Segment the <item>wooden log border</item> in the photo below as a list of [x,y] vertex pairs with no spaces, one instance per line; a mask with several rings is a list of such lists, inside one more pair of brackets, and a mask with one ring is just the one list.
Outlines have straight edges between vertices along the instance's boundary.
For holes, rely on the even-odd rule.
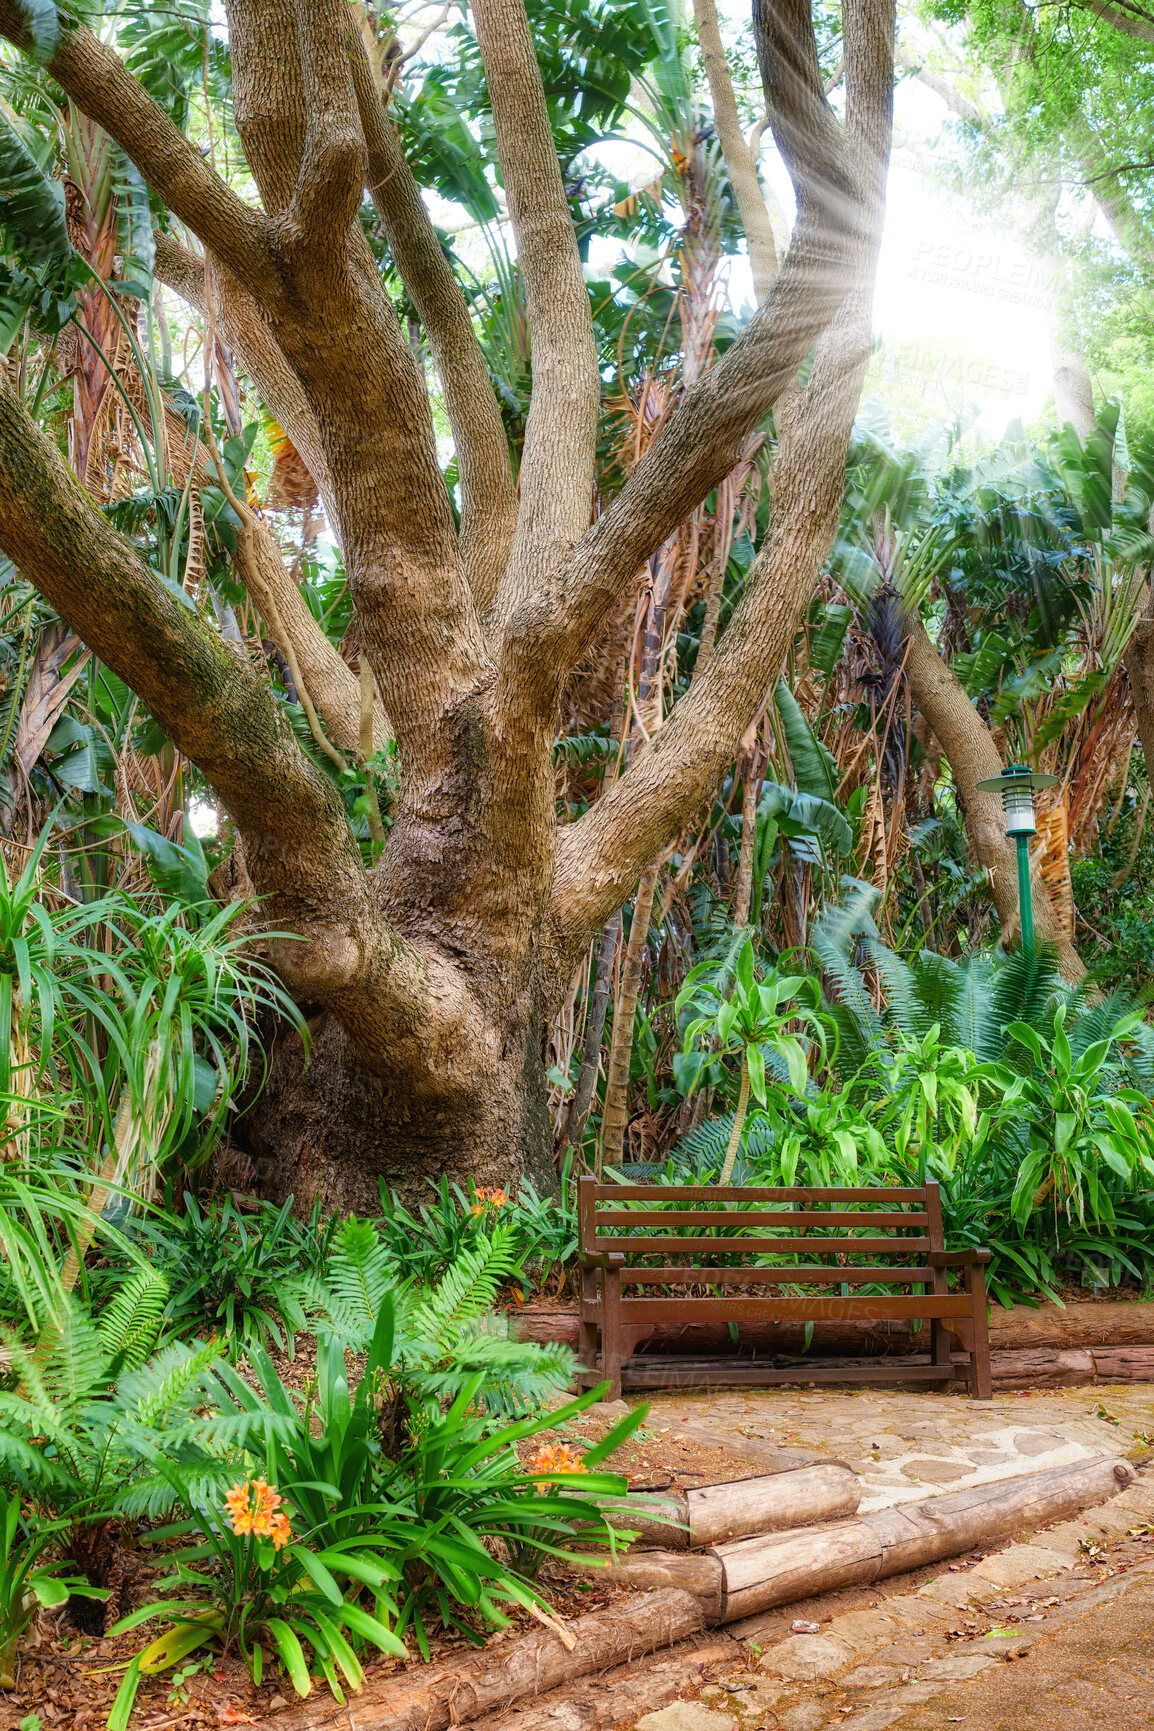
[[653,1570],[652,1590],[570,1622],[571,1648],[550,1631],[536,1631],[507,1643],[497,1642],[465,1658],[410,1670],[378,1683],[345,1707],[318,1693],[277,1718],[277,1731],[440,1731],[496,1713],[520,1701],[670,1646],[710,1625],[738,1620],[759,1611],[854,1583],[867,1583],[932,1563],[1075,1514],[1128,1488],[1138,1475],[1127,1460],[1100,1459],[1002,1481],[828,1525],[746,1539],[697,1553],[653,1552],[636,1560]]

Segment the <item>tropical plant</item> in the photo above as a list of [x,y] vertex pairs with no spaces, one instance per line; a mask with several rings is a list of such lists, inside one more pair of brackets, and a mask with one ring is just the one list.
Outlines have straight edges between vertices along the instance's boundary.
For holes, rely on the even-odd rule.
[[690,1095],[715,1059],[731,1053],[740,1055],[740,1081],[732,1128],[718,1183],[729,1184],[741,1139],[751,1090],[758,1104],[766,1104],[766,1064],[771,1053],[783,1065],[794,1093],[805,1097],[811,1046],[787,1028],[798,1021],[814,1035],[813,1045],[825,1056],[826,1031],[810,981],[805,975],[769,975],[760,982],[756,977],[752,939],[746,941],[737,957],[731,988],[709,962],[690,971],[677,1000],[677,1011],[691,1014],[685,1029],[679,1080]]
[[84,1566],[82,1535],[108,1513],[154,1517],[170,1510],[177,1492],[153,1464],[159,1454],[189,1492],[214,1476],[215,1465],[202,1446],[208,1439],[208,1424],[200,1412],[206,1397],[208,1369],[219,1356],[216,1346],[171,1342],[154,1353],[168,1288],[147,1272],[129,1279],[98,1319],[80,1301],[58,1290],[56,1308],[44,1318],[36,1344],[9,1333],[6,1340],[13,1386],[0,1391],[0,1459],[10,1477],[45,1510],[72,1522],[70,1546],[74,1561]]
[[384,1427],[391,1434],[410,1400],[431,1409],[451,1399],[479,1373],[483,1378],[483,1403],[489,1412],[501,1414],[531,1406],[570,1384],[574,1365],[572,1351],[562,1343],[519,1342],[512,1336],[509,1319],[493,1314],[500,1289],[519,1273],[522,1250],[517,1227],[499,1225],[468,1240],[435,1286],[421,1287],[399,1279],[387,1242],[380,1241],[371,1222],[350,1221],[336,1233],[324,1283],[310,1283],[310,1300],[320,1324],[356,1350],[367,1350],[385,1305],[393,1306],[396,1320],[389,1399],[395,1422]]
[[[237,1650],[258,1686],[264,1676],[265,1650],[277,1655],[298,1696],[311,1694],[312,1680],[302,1641],[307,1642],[337,1702],[345,1702],[341,1678],[357,1692],[365,1671],[349,1638],[395,1655],[405,1655],[404,1643],[380,1618],[389,1607],[396,1567],[366,1550],[321,1549],[295,1537],[277,1488],[261,1477],[240,1481],[215,1504],[195,1505],[193,1518],[153,1531],[152,1543],[193,1536],[196,1542],[172,1553],[172,1566],[158,1584],[161,1595],[114,1624],[114,1633],[124,1633],[155,1618],[171,1625],[132,1660],[117,1696],[109,1724],[126,1726],[141,1677],[165,1672],[210,1643],[224,1655]],[[356,1592],[366,1582],[374,1592],[375,1608],[372,1614],[354,1601]]]
[[73,1594],[98,1600],[107,1596],[106,1590],[92,1587],[83,1577],[61,1573],[68,1565],[67,1560],[51,1560],[44,1554],[60,1540],[60,1527],[41,1520],[33,1529],[22,1515],[20,1496],[14,1494],[0,1502],[0,1690],[14,1689],[16,1647],[40,1607],[60,1606]]
[[300,1291],[302,1281],[321,1270],[337,1227],[336,1217],[322,1225],[317,1205],[307,1223],[293,1219],[291,1195],[279,1209],[264,1203],[252,1213],[242,1212],[229,1197],[202,1207],[191,1193],[185,1192],[183,1215],[153,1216],[141,1229],[153,1248],[153,1264],[170,1289],[164,1316],[172,1332],[222,1334],[230,1356],[237,1358],[259,1343],[293,1352],[296,1333],[306,1326]]

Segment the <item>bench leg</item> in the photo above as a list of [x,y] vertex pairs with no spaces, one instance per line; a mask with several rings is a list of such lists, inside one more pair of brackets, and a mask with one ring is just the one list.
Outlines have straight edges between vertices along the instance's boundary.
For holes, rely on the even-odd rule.
[[597,1271],[590,1268],[581,1269],[581,1286],[579,1310],[577,1352],[579,1366],[578,1375],[578,1386],[583,1388],[594,1385],[598,1379],[597,1374],[598,1337],[599,1331],[597,1317],[598,1295]]
[[623,1322],[621,1307],[621,1280],[619,1267],[607,1267],[602,1272],[602,1327],[601,1331],[602,1349],[602,1377],[610,1383],[606,1398],[612,1401],[621,1398],[621,1367],[624,1355]]
[[969,1264],[966,1269],[966,1286],[971,1302],[971,1320],[973,1343],[968,1369],[969,1392],[972,1399],[987,1400],[992,1399],[992,1377],[984,1269],[981,1264]]

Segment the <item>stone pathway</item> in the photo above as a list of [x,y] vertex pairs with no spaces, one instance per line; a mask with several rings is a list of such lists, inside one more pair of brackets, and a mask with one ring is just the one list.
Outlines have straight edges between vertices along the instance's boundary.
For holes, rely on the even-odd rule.
[[954,1490],[1102,1455],[1128,1454],[1154,1443],[1154,1384],[1089,1387],[1000,1396],[989,1402],[972,1402],[963,1394],[877,1389],[862,1391],[784,1388],[747,1391],[658,1392],[650,1396],[649,1427],[676,1438],[679,1429],[695,1439],[740,1444],[749,1455],[782,1464],[782,1454],[823,1454],[848,1461],[863,1480],[862,1513],[923,1497],[937,1488]]

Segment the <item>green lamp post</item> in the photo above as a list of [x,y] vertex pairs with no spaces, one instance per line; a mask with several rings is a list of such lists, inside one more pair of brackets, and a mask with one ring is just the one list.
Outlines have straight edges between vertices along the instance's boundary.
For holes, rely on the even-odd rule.
[[1010,765],[997,776],[977,783],[977,791],[998,794],[1002,797],[1006,818],[1007,836],[1015,841],[1017,852],[1022,948],[1032,953],[1035,946],[1028,841],[1036,832],[1034,795],[1036,791],[1056,785],[1059,778],[1053,775],[1034,772],[1024,765]]

